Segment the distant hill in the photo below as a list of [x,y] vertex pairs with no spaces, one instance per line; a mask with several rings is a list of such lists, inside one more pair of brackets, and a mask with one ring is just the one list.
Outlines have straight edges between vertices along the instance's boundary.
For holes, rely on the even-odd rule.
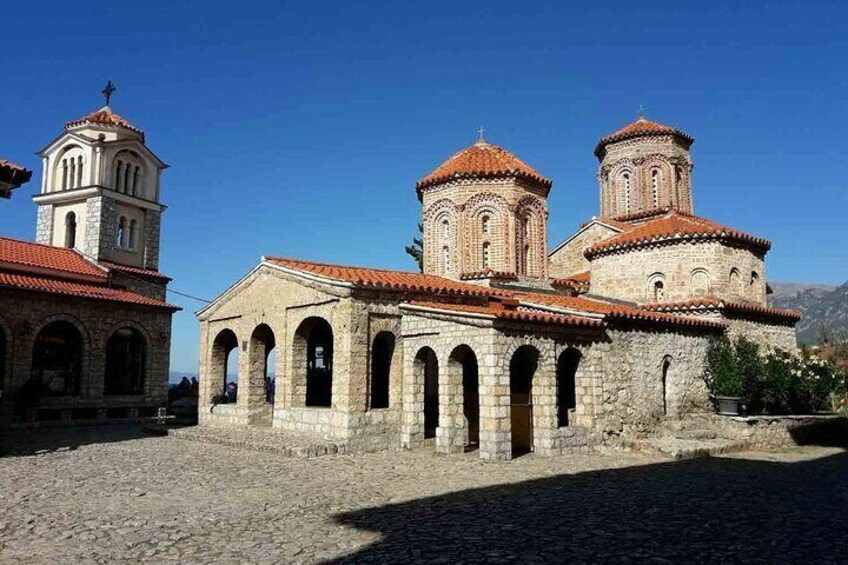
[[848,334],[848,282],[837,287],[813,284],[788,282],[770,282],[773,293],[769,298],[769,304],[775,307],[793,309],[801,312],[803,317],[796,327],[799,343],[809,345],[817,343],[821,334],[822,328],[826,328],[835,337],[843,333]]

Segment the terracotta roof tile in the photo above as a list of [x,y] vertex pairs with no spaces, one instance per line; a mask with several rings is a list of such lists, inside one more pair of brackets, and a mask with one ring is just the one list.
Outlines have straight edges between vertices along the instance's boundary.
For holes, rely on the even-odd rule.
[[500,271],[495,271],[489,268],[480,271],[468,272],[460,274],[460,279],[465,280],[469,280],[485,278],[490,278],[502,280],[517,280],[517,276],[514,272]]
[[15,265],[76,275],[99,278],[105,281],[107,277],[107,273],[84,258],[78,253],[71,249],[56,247],[19,240],[4,237],[0,237],[0,264]]
[[659,217],[641,223],[629,231],[601,241],[586,250],[585,255],[589,258],[605,253],[665,241],[678,240],[711,239],[730,240],[764,252],[768,251],[771,245],[768,240],[756,237],[732,228],[727,227],[707,219],[673,210],[669,210]]
[[599,157],[602,153],[605,146],[611,143],[648,135],[667,134],[671,134],[678,137],[685,143],[687,147],[694,141],[693,137],[679,129],[674,127],[657,123],[640,116],[636,121],[626,125],[618,130],[601,138],[598,143],[595,149],[595,154]]
[[656,312],[687,313],[698,313],[706,311],[714,311],[718,310],[736,313],[757,315],[785,322],[796,322],[802,318],[801,313],[793,310],[773,308],[751,303],[728,301],[715,296],[707,296],[684,301],[646,304],[640,307],[643,309]]
[[507,150],[484,141],[481,141],[454,154],[427,176],[418,182],[416,186],[419,196],[424,188],[457,179],[474,178],[515,178],[523,180],[548,191],[552,185],[552,181],[544,177],[512,153]]
[[590,286],[590,271],[585,271],[571,276],[551,280],[551,285],[558,288],[567,288],[579,293],[582,292],[587,292]]
[[143,131],[133,125],[125,119],[112,111],[110,107],[104,106],[103,108],[91,113],[84,117],[77,120],[66,122],[65,127],[68,129],[81,125],[89,123],[119,126],[143,135]]
[[36,292],[41,292],[61,295],[126,303],[173,310],[180,310],[180,308],[136,293],[103,285],[91,284],[34,276],[4,272],[0,272],[0,288],[4,287]]
[[30,181],[32,176],[32,171],[26,169],[26,168],[6,160],[0,158],[0,182],[4,182],[12,185],[13,188],[17,188],[23,184]]
[[100,261],[99,263],[107,268],[143,277],[164,281],[171,281],[172,279],[158,271],[119,264],[107,261]]
[[487,305],[474,305],[413,300],[407,303],[416,306],[450,312],[475,314],[489,316],[495,319],[528,323],[534,323],[581,327],[588,327],[599,328],[605,324],[600,319],[529,310],[516,307],[505,307],[503,303],[492,301]]

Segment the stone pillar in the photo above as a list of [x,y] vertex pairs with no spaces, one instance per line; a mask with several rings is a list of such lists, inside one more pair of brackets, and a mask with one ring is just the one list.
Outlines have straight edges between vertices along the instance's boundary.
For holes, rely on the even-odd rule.
[[161,212],[153,210],[145,210],[143,227],[144,231],[143,238],[143,267],[152,270],[158,270],[159,266],[160,232],[161,234]]
[[532,381],[531,391],[533,410],[533,440],[535,453],[548,456],[553,455],[559,447],[558,442],[556,385],[556,364],[557,358],[554,353],[545,348],[540,353],[537,369]]
[[246,414],[247,424],[258,424],[265,423],[270,414],[271,408],[266,401],[265,382],[266,365],[265,367],[266,343],[262,340],[253,335],[248,343],[247,351],[241,349],[239,359],[239,367],[238,404],[240,412]]
[[480,459],[495,461],[510,460],[512,455],[511,446],[509,367],[509,359],[505,358],[506,348],[502,346],[497,346],[494,353],[490,352],[479,355],[478,360],[480,398]]
[[439,425],[436,431],[436,451],[445,454],[462,453],[467,442],[467,429],[463,412],[462,364],[457,361],[445,357],[439,361],[440,372],[439,379]]
[[413,447],[424,440],[424,379],[423,370],[419,370],[414,357],[421,346],[411,339],[404,339],[403,372],[402,414],[401,421],[401,446],[408,448]]
[[53,205],[47,204],[43,204],[39,206],[37,214],[36,239],[37,243],[48,245],[52,245],[54,208]]

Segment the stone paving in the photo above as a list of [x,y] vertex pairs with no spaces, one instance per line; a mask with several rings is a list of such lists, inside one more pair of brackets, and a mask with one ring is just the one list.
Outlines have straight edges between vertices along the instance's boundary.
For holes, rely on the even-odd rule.
[[845,563],[848,556],[848,452],[836,447],[806,447],[768,453],[740,453],[707,459],[672,461],[631,453],[584,454],[554,458],[527,456],[508,463],[482,463],[474,453],[447,457],[424,451],[325,456],[314,459],[292,459],[273,454],[145,435],[132,428],[44,430],[37,436],[17,433],[3,439],[4,455],[0,461],[0,563],[116,563],[177,561],[187,563],[438,562],[442,563],[511,562],[648,562]]

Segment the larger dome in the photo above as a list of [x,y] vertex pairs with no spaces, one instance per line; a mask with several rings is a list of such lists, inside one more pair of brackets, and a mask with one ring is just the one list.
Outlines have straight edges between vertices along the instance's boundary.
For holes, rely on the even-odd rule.
[[688,134],[677,128],[648,120],[641,115],[637,120],[600,139],[594,151],[596,156],[600,157],[606,145],[612,143],[634,138],[653,135],[671,135],[680,139],[684,144],[687,149],[695,139]]
[[544,177],[512,153],[503,148],[481,140],[473,145],[454,154],[427,176],[416,183],[417,190],[420,196],[422,190],[428,187],[460,179],[496,179],[507,178],[518,179],[542,189],[547,193],[552,185],[552,181]]

